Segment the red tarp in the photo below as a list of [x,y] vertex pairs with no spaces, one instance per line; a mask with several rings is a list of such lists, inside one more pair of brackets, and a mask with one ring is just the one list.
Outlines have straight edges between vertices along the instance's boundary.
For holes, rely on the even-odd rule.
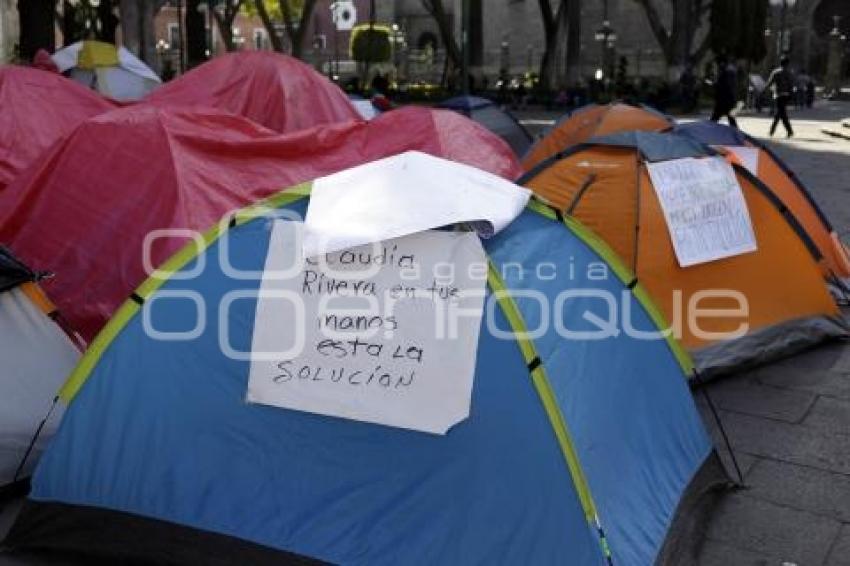
[[217,57],[153,91],[144,101],[161,106],[210,107],[246,117],[266,127],[281,133],[292,132],[324,124],[361,119],[343,91],[308,65],[291,57],[269,51],[246,51]]
[[[345,122],[284,135],[278,134],[241,118],[214,111],[164,110],[142,104],[102,115],[83,124],[0,195],[0,239],[34,269],[53,271],[56,275],[42,285],[74,327],[90,341],[114,311],[145,278],[142,253],[144,237],[153,230],[167,228],[207,229],[229,212],[289,186],[393,154],[414,149],[468,164],[513,179],[522,171],[510,148],[498,137],[468,119],[453,112],[412,107],[386,113],[370,122]],[[158,265],[185,243],[185,239],[159,239],[153,250],[154,265]]]
[[112,105],[97,94],[58,74],[42,70],[8,65],[0,68],[0,193],[21,172],[33,163],[44,151],[86,119],[112,109]]

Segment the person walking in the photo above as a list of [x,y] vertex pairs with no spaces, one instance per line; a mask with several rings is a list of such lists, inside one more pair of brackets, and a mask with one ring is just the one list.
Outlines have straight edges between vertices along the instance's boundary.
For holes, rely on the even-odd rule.
[[786,131],[788,139],[793,136],[793,131],[787,111],[787,107],[793,96],[794,84],[794,77],[789,67],[790,62],[788,56],[783,56],[780,60],[780,66],[772,71],[765,86],[765,90],[772,87],[774,92],[775,112],[774,119],[770,131],[770,135],[773,136],[780,120],[781,120]]
[[732,114],[737,102],[737,72],[735,66],[729,62],[725,55],[720,55],[716,60],[717,73],[714,85],[714,107],[710,120],[717,122],[725,115],[730,126],[737,129],[737,123]]

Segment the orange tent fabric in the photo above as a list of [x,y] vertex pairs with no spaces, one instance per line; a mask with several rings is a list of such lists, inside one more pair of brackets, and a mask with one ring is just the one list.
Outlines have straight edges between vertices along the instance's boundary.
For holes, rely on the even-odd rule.
[[45,151],[86,119],[110,110],[115,107],[97,94],[57,73],[36,69],[8,65],[0,68],[0,192]]
[[768,148],[753,138],[731,127],[711,122],[695,122],[678,126],[676,132],[715,147],[734,157],[735,148],[741,146],[751,148],[757,151],[757,164],[755,175],[771,189],[805,230],[822,254],[826,273],[843,279],[850,278],[850,257],[827,218],[798,177]]
[[[410,107],[389,112],[369,122],[361,121],[327,125],[282,135],[240,117],[208,109],[202,112],[135,105],[85,122],[0,195],[0,240],[36,269],[54,271],[55,277],[44,282],[45,289],[72,324],[87,339],[93,338],[114,311],[146,277],[143,260],[145,236],[158,229],[204,230],[232,211],[291,186],[357,165],[412,149],[467,164],[513,180],[521,171],[510,147],[496,135],[453,111]],[[156,239],[149,254],[155,267],[186,243],[186,239],[172,233]]]
[[637,130],[642,131],[665,131],[673,126],[672,120],[651,108],[644,106],[638,106],[622,103],[613,103],[605,105],[591,104],[577,109],[559,120],[557,124],[532,146],[523,158],[522,163],[525,170],[529,171],[545,159],[576,144],[587,141],[592,137],[620,132]]
[[[758,247],[754,252],[685,268],[679,267],[661,207],[654,189],[640,148],[615,144],[587,143],[550,160],[519,181],[553,207],[576,218],[599,235],[632,270],[636,279],[653,298],[678,338],[695,354],[698,368],[706,371],[788,353],[790,348],[831,336],[844,334],[846,327],[838,320],[839,312],[824,282],[811,240],[781,213],[781,206],[766,186],[740,166],[734,168],[750,213]],[[749,309],[745,316],[725,318],[700,318],[697,327],[689,323],[689,305],[697,293],[712,289],[735,290],[744,296]],[[733,360],[726,355],[716,356],[718,345],[725,341],[707,339],[704,333],[733,333],[743,323],[747,323],[747,335],[763,337],[735,351]],[[728,297],[704,299],[697,304],[704,309],[737,309],[737,301]],[[790,329],[797,321],[820,321],[801,334]],[[706,147],[703,154],[693,145],[694,157],[708,156],[712,151]],[[682,139],[671,143],[681,150],[690,141]],[[702,361],[698,352],[711,351]],[[676,138],[670,135],[648,134],[659,137]]]
[[360,122],[361,118],[342,90],[310,66],[292,57],[269,51],[245,51],[218,56],[155,90],[144,101],[158,106],[183,107],[210,107],[242,116],[277,132],[287,133],[319,125],[353,120]]

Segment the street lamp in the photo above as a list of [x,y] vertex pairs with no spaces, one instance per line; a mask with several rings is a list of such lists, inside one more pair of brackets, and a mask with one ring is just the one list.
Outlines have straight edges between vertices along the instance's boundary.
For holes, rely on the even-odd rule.
[[604,20],[601,26],[595,31],[595,40],[601,42],[605,42],[606,47],[613,47],[617,39],[616,33],[611,26],[609,20]]
[[596,31],[594,35],[595,40],[601,44],[602,56],[601,69],[597,71],[596,75],[597,80],[601,80],[602,69],[607,69],[610,76],[609,61],[609,53],[616,43],[617,36],[610,23],[607,17],[607,1],[606,4],[606,19],[604,19],[601,26]]
[[391,23],[391,32],[389,38],[392,48],[393,61],[395,69],[395,74],[396,82],[399,82],[401,63],[402,59],[405,55],[405,51],[407,46],[405,33],[398,23]]

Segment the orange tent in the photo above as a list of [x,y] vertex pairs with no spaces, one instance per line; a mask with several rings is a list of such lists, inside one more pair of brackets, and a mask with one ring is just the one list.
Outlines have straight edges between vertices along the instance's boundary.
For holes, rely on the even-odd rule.
[[850,278],[850,257],[828,219],[799,178],[766,146],[753,138],[734,128],[713,122],[694,122],[677,126],[676,133],[715,147],[737,158],[742,165],[749,167],[756,176],[769,187],[806,231],[822,254],[827,274],[843,279]]
[[647,106],[622,103],[613,103],[605,105],[590,104],[577,109],[561,118],[544,136],[533,145],[525,155],[522,163],[525,170],[529,171],[543,160],[576,144],[588,141],[591,137],[627,131],[666,131],[674,126],[672,119]]
[[[696,365],[704,374],[721,372],[749,363],[760,362],[783,355],[825,339],[846,334],[848,330],[822,278],[819,249],[793,217],[783,214],[783,205],[770,188],[738,164],[733,166],[752,222],[757,249],[749,253],[682,268],[677,259],[661,205],[648,172],[647,162],[717,155],[710,147],[677,135],[636,132],[600,137],[551,157],[519,180],[560,213],[571,215],[596,232],[633,271],[635,285],[640,285],[653,297],[677,337],[694,355]],[[698,308],[738,311],[731,316],[699,318]],[[714,290],[724,290],[723,296],[705,297]]]

